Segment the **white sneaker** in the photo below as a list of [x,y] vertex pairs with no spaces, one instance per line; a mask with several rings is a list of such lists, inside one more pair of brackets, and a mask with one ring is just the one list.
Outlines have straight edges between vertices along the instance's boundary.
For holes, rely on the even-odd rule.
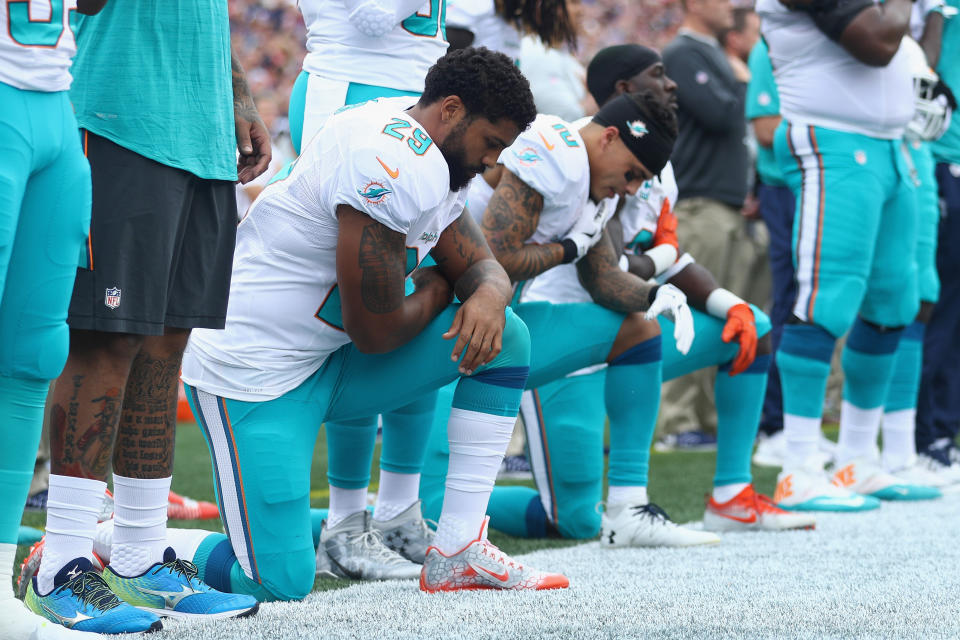
[[724,503],[718,503],[711,496],[707,496],[704,517],[704,529],[711,531],[778,531],[794,529],[815,529],[815,517],[805,513],[790,512],[779,508],[766,496],[756,493],[752,485],[747,485],[737,496]]
[[0,620],[4,621],[0,627],[0,640],[105,640],[105,636],[98,634],[73,630],[35,614],[26,607],[23,602],[11,596],[0,602]]
[[917,457],[916,466],[922,467],[929,471],[931,475],[940,478],[941,484],[933,485],[939,487],[944,494],[960,492],[960,464],[955,463],[947,465],[941,459],[921,453]]
[[371,526],[371,514],[366,509],[349,516],[333,527],[328,528],[326,522],[323,523],[316,559],[316,574],[329,577],[359,580],[414,579],[418,577],[421,569],[420,565],[411,562],[385,545],[381,533]]
[[865,496],[832,484],[818,464],[809,463],[802,468],[781,471],[778,475],[774,501],[781,509],[796,511],[825,511],[848,512],[875,509],[881,505],[876,497]]
[[446,555],[432,545],[427,551],[420,578],[420,590],[432,593],[450,591],[483,590],[546,590],[568,588],[569,580],[562,574],[543,572],[514,560],[505,554],[487,539],[488,516],[481,527],[478,537],[454,554]]
[[834,470],[831,482],[835,485],[855,492],[885,500],[924,500],[942,497],[942,492],[934,487],[912,483],[884,471],[877,463],[866,458],[857,458],[847,462],[843,465],[837,465]]
[[422,565],[427,549],[432,545],[435,538],[435,530],[430,528],[422,515],[421,501],[417,500],[414,504],[390,520],[384,521],[372,520],[372,528],[380,532],[386,546],[412,562]]
[[[766,467],[783,468],[786,451],[786,439],[784,431],[780,430],[769,436],[762,434],[758,436],[756,450],[752,458],[753,464]],[[818,444],[818,451],[812,456],[812,460],[822,467],[832,459],[836,444],[821,434]]]
[[642,505],[608,505],[602,516],[600,543],[603,548],[628,547],[654,547],[659,546],[682,547],[720,543],[720,538],[714,533],[689,529],[680,526],[673,522],[661,508],[653,503]]
[[914,459],[901,468],[888,470],[891,475],[908,484],[934,487],[942,490],[946,486],[950,484],[948,478],[931,470],[927,466],[920,464],[918,457],[914,457]]

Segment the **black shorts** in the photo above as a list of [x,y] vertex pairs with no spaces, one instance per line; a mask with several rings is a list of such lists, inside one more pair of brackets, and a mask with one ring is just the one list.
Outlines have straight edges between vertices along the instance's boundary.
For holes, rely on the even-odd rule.
[[93,197],[90,235],[78,269],[68,317],[70,328],[147,335],[162,335],[165,328],[224,328],[237,226],[235,183],[201,178],[183,170],[163,165],[87,131],[81,130],[84,149],[91,166]]

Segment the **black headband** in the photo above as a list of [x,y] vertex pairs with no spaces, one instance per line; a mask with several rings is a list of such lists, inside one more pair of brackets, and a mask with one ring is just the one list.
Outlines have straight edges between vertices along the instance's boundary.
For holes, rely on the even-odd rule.
[[602,105],[614,95],[616,83],[621,80],[626,80],[643,71],[654,64],[661,61],[661,56],[656,50],[637,44],[626,44],[607,47],[598,52],[592,59],[587,68],[586,81],[588,89],[598,105]]
[[657,121],[633,95],[625,94],[612,99],[603,106],[592,120],[604,126],[614,126],[618,129],[621,140],[639,161],[654,175],[658,175],[669,160],[677,136]]

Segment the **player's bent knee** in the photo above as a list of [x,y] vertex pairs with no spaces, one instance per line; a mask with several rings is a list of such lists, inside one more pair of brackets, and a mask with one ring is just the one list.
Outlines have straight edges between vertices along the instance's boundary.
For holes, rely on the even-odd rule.
[[315,581],[316,565],[315,555],[312,549],[305,549],[284,553],[277,554],[273,557],[265,558],[268,562],[259,567],[261,581],[265,587],[276,600],[286,601],[293,600],[301,600],[311,592]]
[[626,315],[621,325],[618,337],[627,338],[631,345],[635,345],[655,337],[661,334],[661,329],[659,323],[655,320],[647,320],[642,313],[635,312]]
[[601,517],[594,505],[581,504],[561,514],[556,526],[563,537],[569,539],[590,539],[599,535],[601,528]]
[[508,308],[505,311],[505,324],[502,339],[502,348],[500,354],[487,366],[491,367],[530,366],[530,350],[531,344],[529,331],[522,319],[514,313],[512,309]]

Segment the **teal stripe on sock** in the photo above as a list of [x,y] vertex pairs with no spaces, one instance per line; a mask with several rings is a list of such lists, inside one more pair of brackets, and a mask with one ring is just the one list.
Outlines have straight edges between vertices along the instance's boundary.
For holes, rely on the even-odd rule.
[[496,486],[493,491],[488,504],[487,513],[490,517],[490,527],[516,537],[541,537],[545,536],[546,520],[546,514],[541,506],[539,511],[542,515],[539,521],[527,521],[532,500],[540,505],[540,494],[532,488],[520,486]]
[[923,355],[923,332],[921,329],[918,336],[904,334],[900,341],[896,354],[891,378],[886,398],[885,409],[889,412],[915,408],[917,403],[917,398],[921,375]]
[[[641,364],[632,364],[608,367],[606,377],[604,393],[610,428],[609,484],[621,486],[646,486],[648,477],[650,449],[658,415],[662,376],[662,360]],[[655,340],[659,343],[660,337],[656,336]]]
[[0,427],[0,543],[17,544],[20,524],[33,473],[42,426],[43,411],[49,385],[48,380],[34,380],[0,376],[0,415],[4,423]]
[[830,362],[787,352],[781,349],[776,356],[783,392],[783,408],[784,414],[815,418],[821,418],[827,382],[830,370]]
[[869,354],[853,349],[848,343],[844,348],[842,362],[844,377],[843,398],[858,408],[871,409],[884,406],[897,352]]
[[750,460],[760,418],[766,387],[767,373],[745,373],[734,376],[718,373],[715,383],[715,400],[718,419],[717,434],[717,455],[714,482],[714,486],[751,482]]

